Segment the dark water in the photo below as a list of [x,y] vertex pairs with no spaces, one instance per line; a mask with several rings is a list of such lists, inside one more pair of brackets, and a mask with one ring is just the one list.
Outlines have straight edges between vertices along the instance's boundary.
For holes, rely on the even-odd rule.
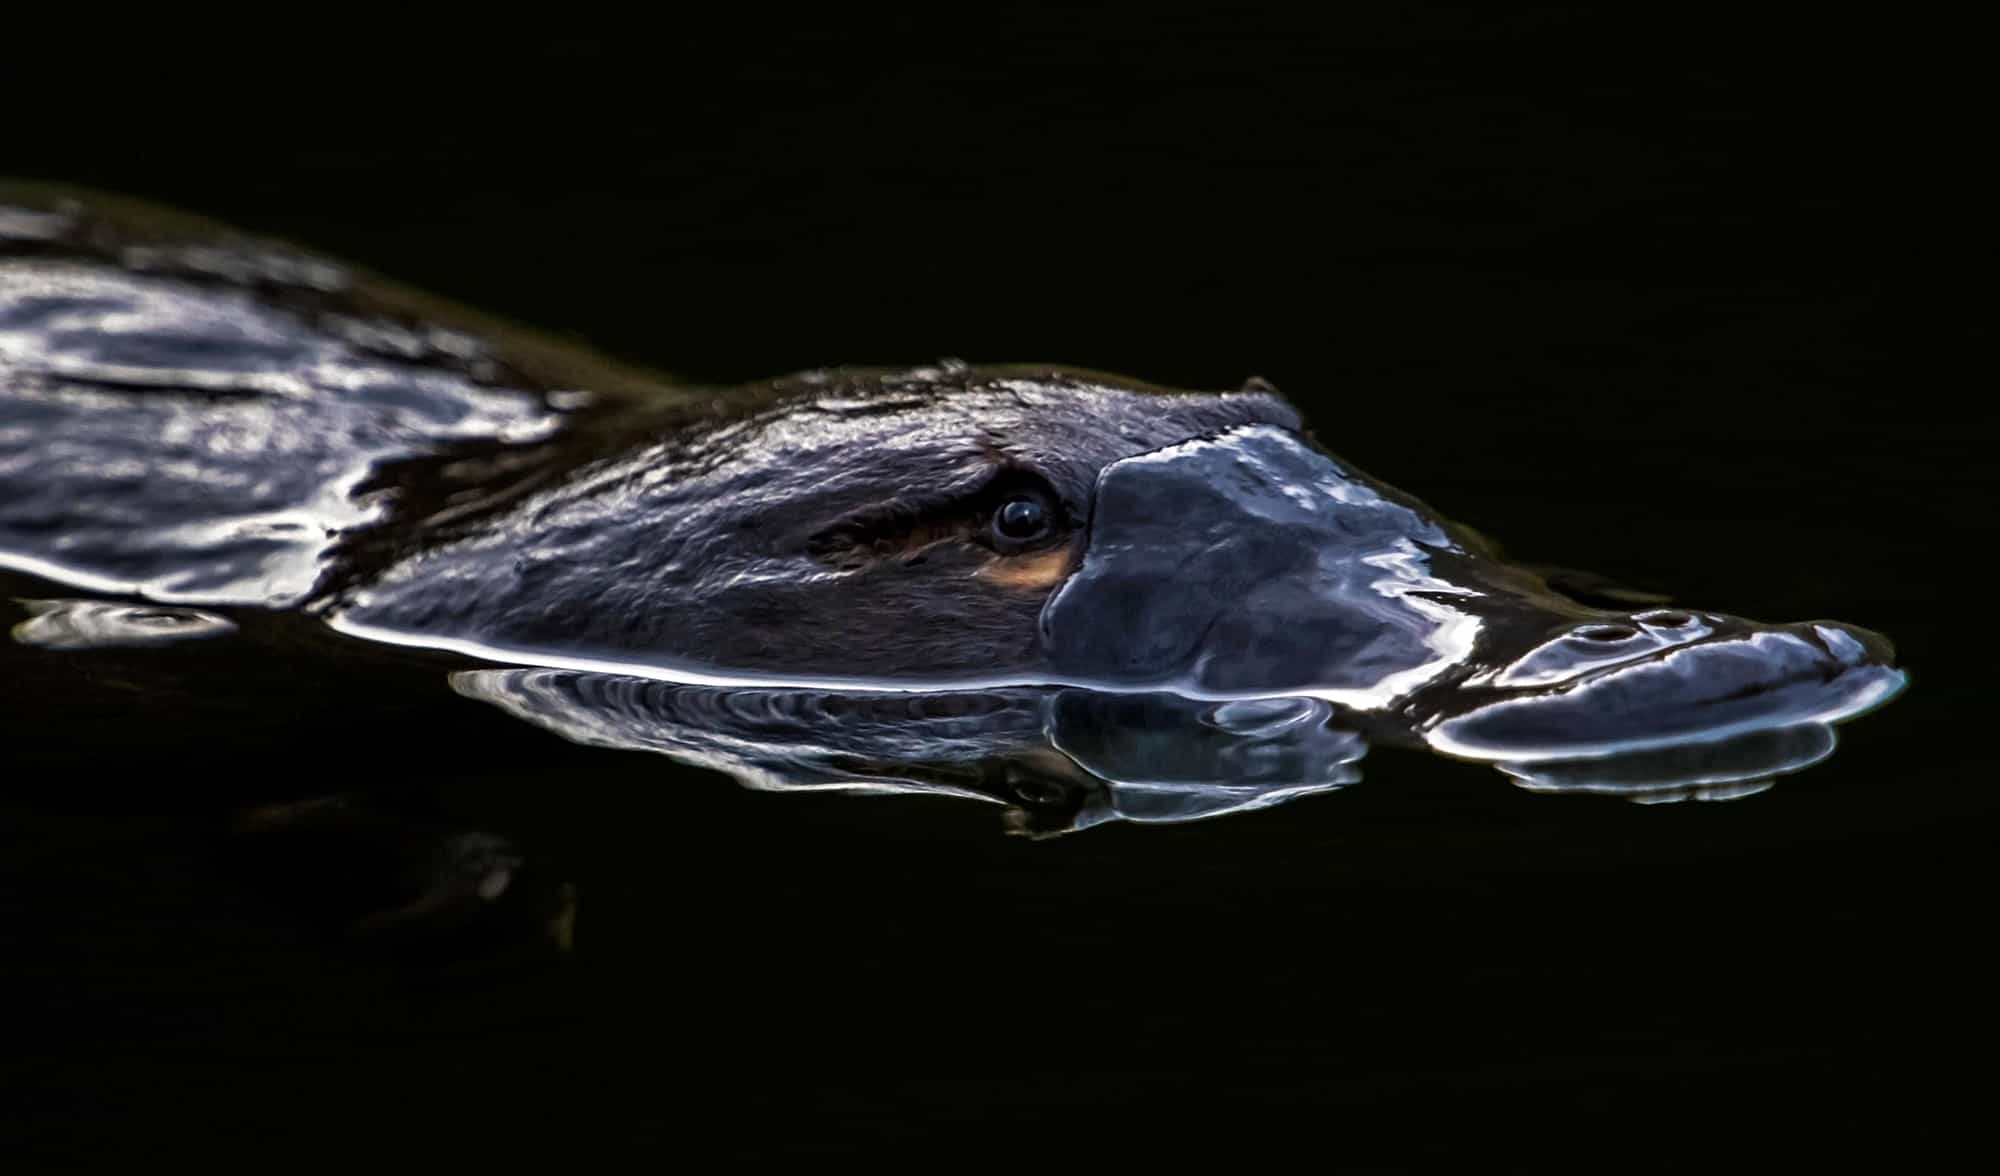
[[[1050,359],[1199,388],[1268,376],[1342,453],[1529,557],[1576,565],[1751,618],[1841,617],[1888,634],[1914,681],[1906,698],[1851,728],[1833,761],[1740,803],[1651,807],[1518,791],[1488,769],[1385,749],[1352,789],[1215,821],[1034,840],[1005,836],[993,808],[941,800],[757,793],[653,756],[571,745],[446,689],[447,658],[358,649],[278,618],[207,644],[71,658],[0,648],[6,726],[0,891],[9,1008],[6,1139],[42,1156],[261,1147],[263,1156],[657,1158],[889,1149],[952,1160],[1307,1145],[1329,1164],[1588,1152],[1638,1166],[1750,1137],[1789,1147],[1934,1147],[1964,1126],[1992,1040],[1983,939],[1992,802],[1981,744],[1978,558],[1992,489],[1990,409],[1958,406],[1939,353],[1969,336],[1925,269],[1952,197],[1911,191],[1921,126],[1824,54],[1606,52],[1537,21],[1286,36],[1234,27],[1105,39],[994,30],[949,52],[791,33],[750,53],[471,43],[451,49],[366,43],[221,70],[135,54],[119,120],[57,120],[27,132],[6,170],[166,199],[699,378],[736,381],[824,363]],[[245,803],[354,791],[358,783],[418,823],[503,830],[523,857],[521,925],[543,926],[574,887],[573,948],[485,925],[444,941],[344,937],[307,900],[380,885],[380,863],[290,842],[277,863],[243,861],[226,815]]]

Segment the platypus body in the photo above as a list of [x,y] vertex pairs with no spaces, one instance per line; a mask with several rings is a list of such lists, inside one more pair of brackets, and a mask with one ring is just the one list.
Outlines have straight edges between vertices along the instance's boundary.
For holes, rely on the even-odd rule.
[[[0,190],[0,567],[100,599],[179,607],[189,617],[268,609],[306,611],[353,638],[458,651],[491,661],[716,687],[838,687],[866,691],[1062,688],[1169,695],[1223,707],[1266,698],[1306,699],[1370,733],[1469,757],[1575,761],[1848,718],[1892,695],[1903,682],[1884,639],[1844,623],[1763,624],[1719,614],[1565,594],[1416,500],[1372,480],[1322,447],[1293,406],[1261,382],[1222,392],[1174,392],[1100,373],[1045,366],[828,369],[726,390],[688,386],[443,305],[303,251],[104,200]],[[89,629],[79,643],[144,638],[116,624]]]

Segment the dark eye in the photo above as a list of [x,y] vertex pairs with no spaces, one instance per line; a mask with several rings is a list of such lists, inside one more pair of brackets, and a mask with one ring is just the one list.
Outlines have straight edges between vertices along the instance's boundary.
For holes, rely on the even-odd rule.
[[993,527],[996,533],[1002,539],[1012,543],[1030,542],[1047,534],[1052,527],[1052,512],[1048,503],[1040,494],[1028,491],[1017,491],[1007,496],[994,513]]

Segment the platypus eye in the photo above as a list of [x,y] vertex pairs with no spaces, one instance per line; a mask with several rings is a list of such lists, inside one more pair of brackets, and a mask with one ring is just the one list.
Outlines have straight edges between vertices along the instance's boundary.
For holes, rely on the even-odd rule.
[[1046,503],[1039,494],[1030,492],[1015,492],[1003,501],[994,515],[994,528],[1002,538],[1016,542],[1029,542],[1044,535],[1050,527],[1050,512]]
[[1042,545],[1054,536],[1063,525],[1063,513],[1052,492],[1038,483],[1023,484],[1017,481],[998,490],[986,520],[986,544],[1002,555],[1016,554]]

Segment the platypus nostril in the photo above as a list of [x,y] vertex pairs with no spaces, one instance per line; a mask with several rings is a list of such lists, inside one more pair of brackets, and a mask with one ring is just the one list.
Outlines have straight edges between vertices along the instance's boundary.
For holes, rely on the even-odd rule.
[[1582,640],[1606,643],[1615,643],[1629,640],[1638,635],[1636,629],[1627,625],[1612,623],[1600,623],[1581,626],[1571,631],[1571,635]]
[[1642,624],[1664,628],[1682,628],[1695,624],[1695,618],[1687,612],[1670,609],[1657,609],[1634,615],[1634,619]]

